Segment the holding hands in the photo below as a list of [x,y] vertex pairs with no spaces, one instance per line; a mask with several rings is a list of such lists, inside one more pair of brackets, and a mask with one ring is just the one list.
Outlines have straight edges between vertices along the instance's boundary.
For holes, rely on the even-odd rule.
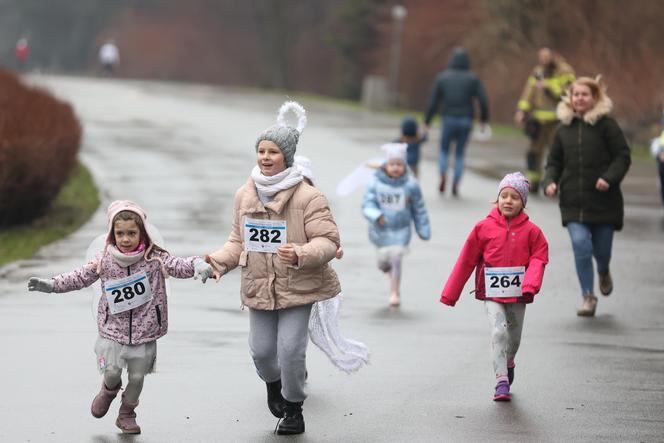
[[42,279],[35,277],[31,277],[28,282],[28,291],[37,291],[42,292],[49,293],[53,292],[54,288],[54,283],[52,279]]
[[193,278],[196,279],[201,278],[202,283],[205,283],[208,278],[214,277],[213,269],[211,265],[199,258],[196,258],[193,263],[194,265],[194,274]]

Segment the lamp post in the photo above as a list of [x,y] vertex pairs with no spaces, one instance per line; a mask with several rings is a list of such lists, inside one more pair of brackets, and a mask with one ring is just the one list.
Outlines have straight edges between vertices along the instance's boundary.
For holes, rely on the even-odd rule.
[[398,104],[399,100],[398,84],[399,78],[400,55],[401,49],[401,43],[404,19],[407,15],[407,9],[401,5],[394,5],[392,8],[391,13],[393,20],[393,28],[391,50],[390,57],[389,80],[389,91],[391,100],[390,100],[393,105]]

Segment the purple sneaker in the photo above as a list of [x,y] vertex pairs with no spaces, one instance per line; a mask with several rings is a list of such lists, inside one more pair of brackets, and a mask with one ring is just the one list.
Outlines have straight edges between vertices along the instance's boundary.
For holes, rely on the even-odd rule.
[[496,401],[511,401],[511,396],[509,388],[509,383],[506,381],[500,381],[496,386],[494,395],[493,400]]

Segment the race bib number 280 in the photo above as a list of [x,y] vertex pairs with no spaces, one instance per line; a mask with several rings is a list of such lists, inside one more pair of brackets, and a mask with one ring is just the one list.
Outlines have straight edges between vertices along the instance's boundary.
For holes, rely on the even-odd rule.
[[108,303],[110,314],[117,314],[143,305],[152,300],[153,296],[151,290],[150,283],[144,270],[121,279],[110,280],[105,283],[104,292]]
[[519,266],[517,267],[488,267],[484,269],[485,277],[485,291],[487,297],[498,298],[522,297],[522,286],[525,274],[525,266]]
[[286,221],[282,220],[267,220],[246,218],[244,225],[244,246],[246,251],[272,253],[276,253],[280,246],[287,244],[287,228]]

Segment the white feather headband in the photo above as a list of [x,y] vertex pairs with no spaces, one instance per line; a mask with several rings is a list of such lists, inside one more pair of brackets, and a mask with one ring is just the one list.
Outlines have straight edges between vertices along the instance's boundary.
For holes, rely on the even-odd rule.
[[278,126],[290,126],[285,122],[285,117],[288,112],[291,111],[296,115],[298,120],[296,130],[301,134],[306,126],[307,122],[306,112],[304,108],[298,103],[294,101],[287,101],[283,103],[278,112],[277,121]]

